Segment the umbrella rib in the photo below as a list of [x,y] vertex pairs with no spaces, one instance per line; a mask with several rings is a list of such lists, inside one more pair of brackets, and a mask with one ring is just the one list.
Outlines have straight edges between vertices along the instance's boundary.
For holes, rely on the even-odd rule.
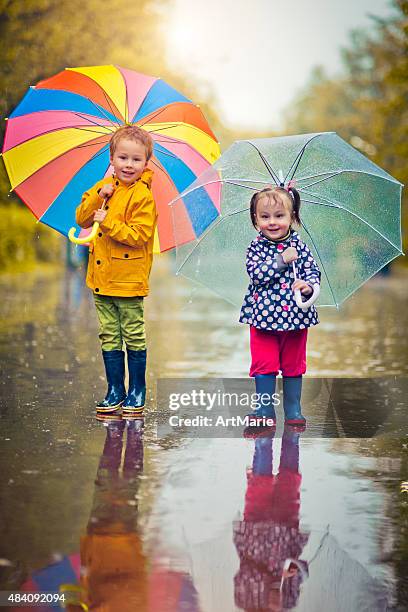
[[284,182],[286,183],[286,182],[288,178],[291,173],[293,166],[295,165],[291,178],[292,180],[294,177],[294,175],[298,167],[302,157],[305,151],[307,146],[309,145],[311,141],[320,136],[322,134],[316,134],[305,143],[293,162],[285,178]]
[[278,187],[280,183],[278,176],[273,169],[265,157],[259,149],[252,141],[248,140],[247,140],[243,142],[245,142],[249,143],[252,147],[253,146],[258,153],[260,157],[270,174],[273,179]]
[[[105,127],[108,129],[109,129],[108,126],[104,126],[95,121],[93,121],[84,115],[80,114],[82,113],[74,112],[75,115],[82,119],[84,119],[90,123],[98,127]],[[114,130],[110,130],[113,133]],[[110,121],[109,119],[110,123],[113,123]]]
[[173,123],[173,125],[169,125],[161,128],[159,128],[155,130],[151,130],[150,133],[157,133],[161,131],[168,130],[166,129],[171,129],[178,126],[177,125]]
[[[330,179],[334,177],[338,176],[343,173],[339,171],[328,176],[326,175],[325,177],[301,187],[299,185],[299,191],[304,191],[304,189],[308,189],[310,187]],[[315,177],[311,177],[309,178],[313,178]]]
[[203,234],[198,238],[196,243],[190,252],[186,257],[180,266],[177,270],[178,273],[187,261],[194,251],[212,229],[220,223],[224,217],[218,217],[218,219],[214,220],[207,228]]
[[179,195],[171,201],[174,202],[179,199],[180,199],[180,194],[179,190],[175,184],[169,173],[166,170],[159,162],[154,160],[154,157],[151,157],[150,162],[165,174],[174,188],[179,194]]
[[[225,179],[223,182],[226,184],[228,184],[254,191],[258,191],[257,190],[255,187],[251,187],[247,185],[239,183],[237,183],[231,180]],[[251,181],[248,179],[246,179],[249,182],[265,184],[265,181]],[[243,179],[244,182],[246,180],[244,179]]]
[[[337,208],[343,210],[358,219],[379,235],[398,251],[399,253],[403,254],[400,248],[394,244],[379,230],[357,214],[341,205],[335,203],[322,197],[327,203],[323,202],[319,202],[312,200],[308,200],[303,198],[303,201],[313,204],[331,208]],[[315,197],[317,197],[313,194],[306,194]]]
[[[403,184],[392,177],[388,178],[365,170],[349,169],[343,169],[331,174],[327,172],[314,175],[310,175],[305,177],[299,177],[295,180],[299,181],[303,181],[320,177],[327,177],[321,180],[326,180],[339,175],[348,173],[363,174],[368,176],[372,176],[382,180],[396,184],[402,185]],[[309,187],[321,181],[316,182],[301,188],[304,189]]]
[[148,123],[152,123],[155,118],[159,116],[162,112],[164,112],[169,105],[164,105],[166,106],[161,107],[156,113],[147,120],[138,124],[142,127]]
[[[81,131],[85,131],[93,133],[102,135],[106,135],[106,132],[104,131],[98,131],[94,129],[83,127],[85,126],[72,126],[73,129]],[[109,131],[111,132],[110,129]]]
[[336,298],[327,273],[326,270],[322,257],[321,257],[314,240],[309,231],[305,223],[303,222],[302,221],[302,226],[308,235],[315,249],[318,256],[326,278],[331,293],[337,309],[339,305]]
[[[188,195],[193,192],[197,190],[207,186],[207,185],[228,183],[228,179],[217,179],[215,180],[210,180],[206,182],[201,183],[199,186],[195,186],[191,188],[187,188],[180,194],[175,198],[168,203],[169,207],[178,200],[182,196]],[[265,183],[265,181],[258,181],[247,179],[236,179],[241,181],[254,182]],[[238,183],[235,185],[237,186],[247,187],[245,185],[241,185]],[[230,184],[235,184],[234,182]]]
[[[208,291],[209,287],[199,280],[195,278],[193,279],[182,272],[181,267],[176,271],[176,275],[180,274],[185,278],[194,282]],[[219,297],[227,302],[233,306],[237,305],[230,299],[221,294],[218,290],[211,287],[211,291],[217,295]],[[182,265],[183,266],[186,260],[185,260]],[[188,259],[189,255],[187,258]]]
[[181,159],[176,155],[174,154],[169,151],[165,150],[166,151],[159,151],[160,154],[165,155],[166,155],[175,159]]
[[110,109],[112,114],[115,118],[115,124],[117,124],[120,128],[122,124],[120,121],[116,116],[114,111],[114,107],[112,102],[109,97],[106,93],[104,89],[102,89],[105,99]]
[[[50,204],[47,208],[48,209],[44,210],[40,217],[38,217],[38,221],[42,221],[41,220],[48,211],[53,205],[54,204],[56,199],[57,199],[64,189],[62,189],[62,190]],[[101,150],[90,159],[94,160],[95,159],[104,153],[105,153],[106,149],[105,147]],[[79,171],[74,174],[75,177]],[[78,148],[80,147],[75,147]]]
[[101,106],[95,103],[92,99],[87,96],[82,96],[86,99],[100,112],[104,115],[107,120],[111,123],[112,127],[115,127],[116,123],[115,124],[106,112],[106,110]]
[[[198,186],[195,186],[190,189],[189,187],[184,191],[182,193],[183,196],[191,193],[208,185],[222,183],[232,184],[239,187],[256,190],[255,188],[248,187],[239,183],[234,183],[229,179],[215,179],[217,180],[212,180],[202,183]],[[253,179],[236,179],[234,180],[245,182],[255,183],[266,184],[265,180],[261,181]],[[179,199],[181,195],[179,195],[167,204],[171,205]]]
[[[96,141],[91,141],[93,142],[84,143],[76,146],[75,149],[84,148],[91,146],[94,146],[95,142]],[[109,139],[104,142],[103,141],[98,144],[109,144],[110,140],[111,139]]]

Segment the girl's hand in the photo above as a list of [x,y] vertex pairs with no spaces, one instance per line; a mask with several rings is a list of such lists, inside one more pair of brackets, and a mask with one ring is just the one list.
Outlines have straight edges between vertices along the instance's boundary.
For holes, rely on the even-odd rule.
[[112,195],[114,191],[114,188],[112,184],[106,184],[100,189],[99,193],[99,197],[103,199],[110,198]]
[[99,209],[95,211],[94,216],[94,222],[102,223],[104,220],[107,214],[107,211],[103,209]]
[[289,247],[282,252],[283,261],[287,264],[289,264],[298,259],[298,255],[297,250],[293,247]]
[[313,290],[308,283],[300,279],[297,279],[292,285],[292,290],[294,291],[298,288],[302,294],[305,295],[309,295],[313,293]]

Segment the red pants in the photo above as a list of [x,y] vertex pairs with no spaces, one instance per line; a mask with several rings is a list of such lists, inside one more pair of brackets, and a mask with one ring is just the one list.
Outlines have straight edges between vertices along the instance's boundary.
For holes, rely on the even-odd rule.
[[251,377],[262,374],[272,374],[281,371],[283,376],[300,376],[306,372],[306,351],[307,335],[308,329],[295,330],[291,331],[278,331],[260,330],[251,326],[250,329],[250,347],[252,360],[249,374]]

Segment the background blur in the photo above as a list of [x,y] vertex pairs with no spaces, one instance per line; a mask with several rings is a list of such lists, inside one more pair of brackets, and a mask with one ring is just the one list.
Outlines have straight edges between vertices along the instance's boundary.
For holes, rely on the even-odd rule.
[[[407,21],[408,0],[337,0],[306,2],[302,0],[256,0],[250,4],[247,0],[197,0],[193,3],[186,0],[111,0],[107,3],[75,0],[3,0],[0,4],[1,95],[2,133],[5,127],[5,119],[17,104],[29,86],[67,67],[115,63],[131,69],[161,77],[201,105],[224,150],[235,140],[248,137],[326,131],[336,132],[403,183],[407,183],[408,123],[407,99],[408,87]],[[35,221],[33,217],[9,190],[9,183],[2,164],[0,174],[0,271],[23,271],[40,261],[54,263],[65,258],[65,240]],[[400,258],[393,266],[404,265],[404,258]],[[404,205],[404,226],[406,230],[407,216]]]

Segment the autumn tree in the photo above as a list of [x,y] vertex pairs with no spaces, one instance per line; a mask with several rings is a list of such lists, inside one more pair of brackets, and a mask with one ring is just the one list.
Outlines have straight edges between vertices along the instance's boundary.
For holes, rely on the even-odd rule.
[[[352,34],[349,48],[343,50],[344,73],[338,78],[331,78],[320,68],[315,69],[308,85],[295,101],[287,115],[287,130],[292,133],[307,132],[334,131],[403,183],[408,183],[408,44],[407,40],[408,18],[408,0],[393,0],[394,14],[386,19],[372,17],[374,27],[369,32],[356,31]],[[405,204],[403,215],[404,228],[408,230],[408,217]]]

